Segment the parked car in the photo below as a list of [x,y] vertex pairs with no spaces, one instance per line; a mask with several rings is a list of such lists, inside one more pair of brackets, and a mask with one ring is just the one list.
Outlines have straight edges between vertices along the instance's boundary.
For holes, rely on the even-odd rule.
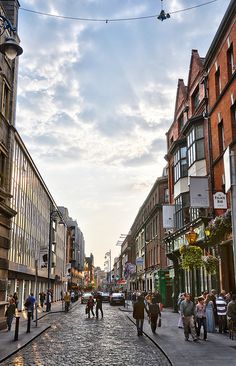
[[113,293],[110,297],[110,305],[124,305],[125,303],[125,298],[123,293]]
[[81,304],[86,304],[87,303],[90,296],[94,297],[93,296],[92,293],[83,293],[81,297]]
[[109,302],[110,300],[110,294],[106,292],[101,292],[102,300],[104,302]]

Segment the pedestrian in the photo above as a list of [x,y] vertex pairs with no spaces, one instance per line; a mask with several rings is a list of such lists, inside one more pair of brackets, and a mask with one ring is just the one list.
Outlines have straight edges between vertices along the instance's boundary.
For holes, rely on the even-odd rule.
[[102,303],[102,296],[99,292],[96,296],[96,317],[98,320],[98,310],[100,310],[102,318],[103,318],[103,314]]
[[74,290],[71,290],[70,297],[71,295],[71,302],[73,303],[75,299],[75,294]]
[[9,331],[11,330],[11,326],[12,324],[13,318],[15,315],[16,307],[15,302],[13,298],[11,298],[8,306],[7,307],[5,314],[6,318],[6,319],[8,330]]
[[13,296],[13,298],[15,302],[16,309],[18,309],[18,302],[19,304],[17,292],[15,292]]
[[181,315],[180,308],[180,306],[182,302],[185,298],[185,293],[180,293],[179,296],[177,303],[178,311],[179,315],[178,324],[178,328],[182,328],[184,327],[183,323],[183,319]]
[[207,338],[207,330],[206,311],[206,304],[203,302],[205,301],[203,296],[198,298],[198,302],[196,306],[196,313],[197,331],[197,336],[200,337],[201,328],[203,325],[204,335],[204,339],[206,342]]
[[70,296],[69,292],[66,292],[65,296],[64,294],[65,308],[65,312],[68,312],[69,310],[71,298],[71,294]]
[[46,296],[44,292],[40,292],[39,295],[39,299],[41,308],[43,309],[44,304]]
[[227,305],[226,301],[224,297],[224,292],[221,292],[219,296],[218,296],[216,300],[216,304],[218,320],[219,329],[219,333],[223,333],[221,332],[227,333],[227,323],[226,319]]
[[212,297],[209,293],[208,295],[207,293],[205,302],[206,308],[206,313],[207,331],[209,333],[214,333],[216,329],[215,328],[215,323],[214,308],[214,304],[212,300]]
[[231,296],[231,300],[228,305],[227,310],[227,315],[226,313],[228,320],[236,321],[236,294],[234,294]]
[[191,296],[189,293],[185,293],[185,298],[181,303],[180,307],[181,315],[183,319],[184,329],[185,341],[189,341],[189,329],[194,342],[198,341],[194,322],[195,310],[195,306],[193,302],[191,300]]
[[25,306],[29,315],[30,312],[32,320],[34,319],[34,307],[36,299],[35,298],[33,294],[34,293],[30,293],[30,294],[26,300],[25,305]]
[[152,303],[152,300],[153,296],[151,292],[149,292],[145,297],[145,304],[148,305]]
[[156,332],[158,317],[161,317],[161,313],[159,305],[154,297],[153,299],[152,297],[152,301],[150,305],[149,303],[148,309],[149,317],[150,321],[151,329],[153,333],[157,333]]
[[137,299],[137,295],[135,290],[132,294],[131,298],[132,302],[133,305],[136,301]]
[[51,290],[48,290],[47,293],[47,307],[46,311],[51,311],[52,296]]
[[138,336],[142,335],[143,333],[144,314],[144,308],[149,315],[148,310],[144,302],[144,297],[142,296],[138,296],[138,298],[136,302],[134,303],[133,308],[133,317],[136,321],[137,332]]
[[93,310],[94,306],[94,300],[92,296],[90,296],[87,303],[87,308],[88,318],[90,318],[90,311],[92,314],[94,318],[95,315]]

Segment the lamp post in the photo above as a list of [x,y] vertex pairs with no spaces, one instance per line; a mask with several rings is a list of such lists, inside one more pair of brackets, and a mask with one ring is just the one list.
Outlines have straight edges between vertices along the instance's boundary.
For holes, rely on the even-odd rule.
[[16,56],[22,55],[23,51],[23,50],[17,42],[15,38],[16,30],[16,29],[11,23],[9,19],[0,14],[0,37],[6,31],[10,32],[10,37],[6,37],[5,42],[0,45],[0,52],[6,56],[11,60],[14,60]]
[[109,278],[108,282],[111,288],[111,248],[105,255],[105,259],[107,259],[108,256],[109,259]]

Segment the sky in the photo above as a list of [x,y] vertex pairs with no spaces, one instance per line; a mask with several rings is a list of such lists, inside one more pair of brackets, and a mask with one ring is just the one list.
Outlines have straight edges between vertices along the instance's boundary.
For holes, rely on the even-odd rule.
[[[94,265],[104,267],[104,254],[111,249],[112,259],[120,253],[120,248],[117,244],[121,236],[128,233],[135,218],[157,177],[161,176],[165,165],[166,143],[166,133],[173,120],[178,79],[182,77],[187,85],[191,49],[197,49],[201,57],[205,56],[226,10],[230,0],[217,0],[207,5],[175,13],[177,11],[206,3],[208,0],[162,0],[143,0],[20,0],[18,31],[24,51],[19,60],[18,93],[16,127],[57,205],[67,207],[70,215],[78,224],[84,235],[86,255],[94,254]],[[151,16],[160,14],[161,7],[172,16],[162,22],[154,17],[145,19],[117,21],[112,20]],[[92,19],[89,21],[81,21],[32,13],[23,9],[60,16]]]

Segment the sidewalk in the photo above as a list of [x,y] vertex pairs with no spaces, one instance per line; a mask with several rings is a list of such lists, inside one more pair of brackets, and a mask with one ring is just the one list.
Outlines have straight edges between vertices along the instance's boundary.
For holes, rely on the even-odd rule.
[[[59,301],[52,304],[51,311],[49,312],[42,311],[42,309],[38,307],[38,324],[36,328],[35,321],[31,321],[31,326],[30,333],[26,333],[27,327],[27,315],[26,311],[19,312],[20,317],[19,326],[19,331],[18,340],[14,342],[15,330],[15,320],[14,318],[12,325],[10,333],[6,330],[0,331],[0,362],[1,364],[4,360],[12,355],[22,348],[24,347],[34,339],[51,327],[52,320],[51,315],[57,313],[64,312],[64,307],[62,307],[62,303],[63,302]],[[77,301],[71,305],[71,309],[75,306],[81,302]]]
[[[162,313],[162,326],[157,329],[157,334],[153,334],[147,319],[147,317],[144,322],[144,332],[155,342],[160,346],[170,359],[174,366],[188,366],[215,365],[216,363],[224,365],[235,364],[236,354],[236,334],[233,340],[229,339],[229,334],[209,333],[207,341],[200,340],[199,342],[185,342],[183,329],[177,327],[179,314],[174,313],[172,309],[164,309]],[[128,313],[127,315],[133,322],[132,311],[132,306],[130,303],[128,307],[119,309]]]

